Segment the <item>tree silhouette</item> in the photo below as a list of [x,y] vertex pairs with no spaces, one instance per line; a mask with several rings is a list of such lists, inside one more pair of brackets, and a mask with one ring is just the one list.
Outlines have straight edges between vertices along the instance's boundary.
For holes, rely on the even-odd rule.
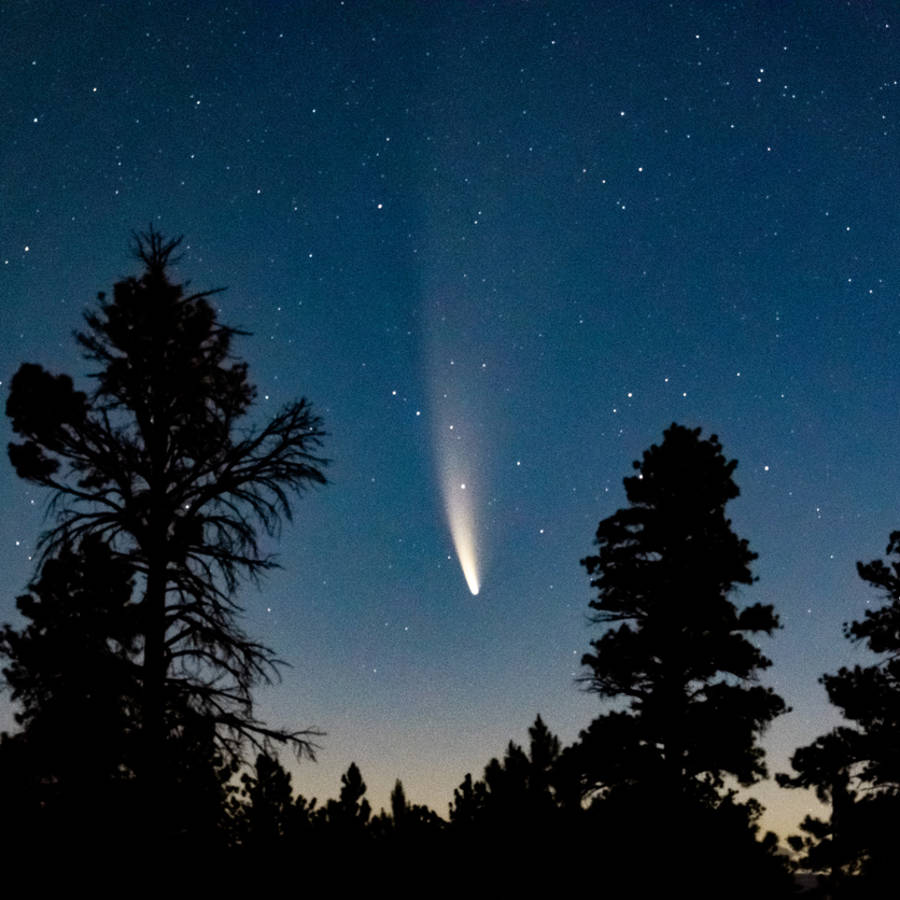
[[251,770],[241,776],[242,789],[240,798],[232,798],[232,821],[235,840],[250,858],[260,862],[264,859],[271,864],[297,850],[296,846],[303,837],[309,838],[312,815],[316,801],[309,802],[303,797],[294,798],[290,775],[275,756],[259,753]]
[[828,891],[839,896],[844,892],[848,881],[859,874],[864,853],[865,841],[859,813],[862,808],[853,770],[857,767],[859,733],[847,728],[836,728],[831,732],[816,739],[812,744],[797,750],[790,759],[796,774],[792,776],[778,772],[775,780],[783,787],[791,788],[800,787],[813,789],[821,802],[829,805],[831,813],[828,822],[807,814],[800,826],[803,836],[790,836],[787,841],[799,855],[798,865],[815,872],[826,873],[824,878]]
[[399,829],[405,826],[411,810],[401,781],[398,778],[390,796],[391,815],[395,828]]
[[342,835],[346,839],[360,839],[371,816],[371,807],[365,796],[367,787],[356,764],[352,762],[345,773],[341,777],[341,789],[337,800],[329,800],[323,809],[325,818],[334,835]]
[[433,850],[445,824],[441,818],[426,805],[415,804],[408,801],[402,782],[398,778],[390,795],[390,812],[382,811],[371,818],[369,826],[374,838],[378,840],[382,851],[408,853],[413,850],[418,854]]
[[454,790],[453,800],[450,805],[449,818],[455,829],[471,830],[480,824],[487,801],[486,797],[487,789],[483,781],[473,781],[471,773],[467,773],[459,787]]
[[892,532],[885,553],[894,560],[856,563],[860,577],[883,595],[885,604],[865,610],[863,619],[844,624],[844,634],[851,642],[862,643],[877,657],[872,664],[841,668],[836,674],[824,674],[821,679],[832,702],[853,727],[839,726],[796,752],[791,760],[795,775],[780,774],[776,777],[782,786],[813,788],[820,800],[830,805],[829,822],[807,816],[801,827],[807,836],[793,840],[796,849],[805,851],[806,866],[827,873],[827,887],[838,896],[874,895],[894,882],[894,824],[900,814],[900,532]]
[[133,586],[132,571],[126,560],[116,558],[106,546],[95,539],[87,541],[78,552],[68,548],[44,564],[39,577],[29,586],[30,592],[17,598],[17,609],[29,623],[19,632],[7,624],[0,631],[0,655],[9,661],[2,671],[6,685],[21,709],[14,716],[33,742],[54,746],[72,732],[77,722],[90,730],[104,750],[113,740],[119,748],[124,734],[133,723],[133,708],[137,701],[136,607],[131,601]]
[[570,804],[571,797],[576,796],[574,809],[579,811],[577,792],[572,791],[567,777],[569,773],[558,766],[562,757],[560,742],[538,715],[529,730],[529,745],[527,750],[510,740],[502,760],[493,757],[485,767],[482,779],[474,782],[470,773],[455,791],[449,812],[450,823],[456,836],[471,843],[474,851],[489,839],[495,846],[549,846],[563,840],[573,808]]
[[747,785],[766,775],[763,752],[756,743],[765,726],[786,707],[772,690],[755,683],[758,671],[771,663],[747,637],[757,633],[771,634],[779,623],[772,606],[756,604],[739,610],[730,598],[735,586],[753,583],[750,565],[756,556],[732,529],[724,507],[740,493],[732,477],[737,462],[725,460],[716,435],[701,440],[700,431],[673,424],[634,466],[638,473],[623,480],[629,505],[600,522],[596,534],[597,553],[582,560],[598,596],[591,601],[592,621],[605,629],[591,644],[593,651],[583,657],[587,689],[619,704],[583,731],[578,748],[586,791],[606,796],[627,791],[624,807],[650,815],[667,842],[682,836],[699,809],[725,808],[721,791],[728,775]]
[[256,844],[270,846],[281,842],[292,830],[292,821],[295,811],[291,779],[278,760],[266,754],[258,754],[252,774],[246,772],[241,778],[243,795],[247,801],[245,808],[247,831],[244,841],[249,840]]
[[258,546],[258,531],[276,534],[283,518],[291,519],[291,495],[310,485],[325,482],[317,450],[324,432],[305,399],[290,404],[259,430],[241,424],[255,397],[245,363],[233,360],[230,348],[238,330],[219,324],[209,291],[189,294],[167,274],[181,239],[168,240],[153,229],[135,236],[135,254],[145,267],[142,275],[117,282],[111,302],[101,293],[97,309],[86,314],[87,329],[76,336],[87,358],[96,364],[92,394],[76,391],[70,377],[50,374],[38,365],[24,364],[13,378],[6,411],[21,442],[9,444],[9,458],[21,478],[50,489],[57,524],[42,536],[40,546],[45,560],[89,539],[100,540],[133,571],[139,612],[141,776],[149,803],[158,805],[164,785],[165,743],[191,713],[214,723],[214,741],[232,758],[249,742],[263,750],[270,740],[290,742],[299,753],[311,753],[310,732],[270,728],[254,716],[251,688],[276,676],[278,661],[272,650],[250,639],[239,627],[236,589],[244,575],[254,579],[276,563]]
[[[4,774],[16,779],[19,807],[30,806],[37,817],[31,833],[71,840],[79,834],[107,842],[126,818],[136,758],[135,711],[141,694],[136,646],[137,606],[131,602],[134,575],[126,560],[116,559],[106,546],[95,539],[86,541],[78,551],[68,549],[44,564],[39,576],[17,600],[17,608],[28,623],[19,631],[6,624],[0,632],[0,656],[8,660],[1,673],[19,710],[14,717],[23,730],[12,737],[5,736],[6,750],[0,762],[15,770]],[[21,833],[23,808],[16,815]]]
[[745,635],[762,632],[770,635],[779,623],[771,605],[756,604],[739,610],[728,597],[736,585],[753,583],[749,564],[757,557],[733,531],[724,506],[740,493],[731,476],[737,464],[724,458],[716,435],[701,441],[700,431],[673,424],[665,433],[662,445],[653,445],[634,466],[638,474],[623,481],[630,506],[601,521],[596,532],[597,554],[582,560],[599,595],[590,604],[593,622],[607,627],[581,661],[590,669],[583,679],[589,689],[604,698],[625,700],[628,709],[604,716],[602,729],[621,749],[619,782],[633,767],[644,781],[648,776],[671,797],[696,793],[700,782],[718,788],[727,772],[746,785],[765,775],[763,755],[755,739],[771,719],[784,711],[784,703],[772,690],[753,683],[758,671],[771,663]]

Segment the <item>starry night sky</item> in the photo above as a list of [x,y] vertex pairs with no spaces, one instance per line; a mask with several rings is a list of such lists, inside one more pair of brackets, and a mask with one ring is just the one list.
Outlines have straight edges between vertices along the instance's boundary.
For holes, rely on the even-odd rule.
[[[719,435],[742,495],[728,507],[736,531],[760,555],[739,603],[774,602],[784,628],[762,645],[775,664],[764,676],[793,708],[766,735],[771,770],[785,769],[790,752],[835,721],[817,676],[866,656],[843,639],[839,628],[877,598],[857,577],[854,562],[879,557],[900,517],[898,390],[900,18],[888,2],[428,2],[7,2],[0,13],[0,377],[5,385],[24,360],[78,376],[87,370],[71,337],[97,293],[140,267],[129,255],[129,234],[148,225],[186,237],[177,275],[197,288],[228,287],[218,298],[222,322],[252,331],[237,347],[259,389],[257,422],[304,394],[325,420],[330,485],[303,496],[276,549],[283,565],[259,591],[246,588],[247,628],[293,664],[278,687],[258,692],[261,710],[272,722],[325,729],[319,763],[294,766],[294,787],[307,796],[332,797],[350,760],[359,763],[376,810],[400,776],[410,798],[446,814],[453,787],[525,733],[537,713],[568,743],[601,709],[573,683],[593,632],[585,620],[592,593],[579,559],[591,552],[596,523],[624,504],[622,477],[673,420]],[[13,601],[29,578],[45,500],[0,466],[0,620],[17,621]],[[441,482],[464,478],[482,587],[477,597],[467,589],[445,516]],[[808,798],[762,786],[767,825],[784,833],[806,812]],[[11,727],[10,706],[0,699],[0,727]]]

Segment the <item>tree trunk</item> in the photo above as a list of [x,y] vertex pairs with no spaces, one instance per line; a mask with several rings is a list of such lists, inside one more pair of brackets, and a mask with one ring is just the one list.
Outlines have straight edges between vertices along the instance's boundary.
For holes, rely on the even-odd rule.
[[166,566],[164,548],[154,536],[149,562],[144,605],[145,636],[143,670],[143,706],[140,777],[142,781],[143,809],[146,849],[152,852],[158,847],[163,831],[163,819],[166,807],[167,783],[165,760],[165,682],[167,674],[165,636]]

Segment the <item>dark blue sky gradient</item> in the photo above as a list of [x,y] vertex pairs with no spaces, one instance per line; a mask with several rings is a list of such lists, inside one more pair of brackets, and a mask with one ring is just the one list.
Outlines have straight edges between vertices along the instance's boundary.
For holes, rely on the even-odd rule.
[[[58,3],[9,0],[2,9],[0,128],[0,376],[5,386],[23,360],[84,374],[71,334],[96,293],[138,268],[128,255],[129,232],[148,224],[186,239],[178,274],[198,288],[229,287],[219,298],[222,321],[254,332],[237,346],[259,388],[258,421],[297,395],[308,395],[326,422],[330,485],[303,498],[276,548],[284,565],[259,592],[246,589],[247,627],[293,664],[278,688],[260,692],[261,707],[273,721],[326,729],[319,763],[295,769],[295,788],[307,795],[333,795],[350,760],[359,763],[376,809],[400,776],[410,798],[444,814],[454,786],[525,733],[537,712],[568,743],[600,708],[572,682],[593,633],[586,623],[590,586],[578,559],[590,552],[597,522],[624,503],[621,477],[672,420],[719,434],[742,494],[729,508],[736,530],[758,554],[758,584],[741,592],[741,602],[774,602],[785,628],[763,646],[776,664],[765,676],[794,708],[766,737],[773,770],[833,719],[817,676],[865,655],[842,639],[840,625],[877,600],[856,577],[855,561],[879,556],[900,518],[898,387],[900,20],[890,2],[552,2]],[[482,593],[470,596],[455,557],[435,477],[443,416],[456,417],[471,435]],[[5,467],[0,468],[0,620],[15,620],[14,598],[27,581],[44,500]],[[807,799],[766,787],[767,825],[783,831],[803,815]]]

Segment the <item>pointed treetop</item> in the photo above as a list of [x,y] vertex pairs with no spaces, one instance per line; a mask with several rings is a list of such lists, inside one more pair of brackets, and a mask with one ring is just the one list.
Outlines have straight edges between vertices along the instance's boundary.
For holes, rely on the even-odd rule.
[[134,256],[145,264],[147,268],[147,275],[158,277],[163,274],[166,268],[171,264],[177,263],[180,259],[180,255],[170,259],[173,253],[181,244],[183,240],[183,235],[176,238],[166,239],[151,223],[146,232],[136,231],[132,233],[133,244],[132,251]]

